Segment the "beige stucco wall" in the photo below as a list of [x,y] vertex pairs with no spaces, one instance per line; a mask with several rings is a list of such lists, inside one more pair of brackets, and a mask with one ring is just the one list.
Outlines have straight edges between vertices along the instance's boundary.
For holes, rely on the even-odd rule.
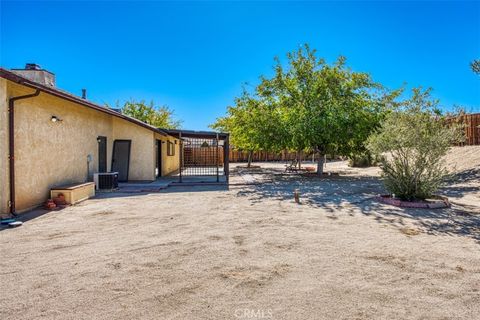
[[[49,194],[49,190],[53,186],[87,181],[87,172],[91,174],[98,171],[98,136],[106,136],[109,143],[107,157],[109,163],[111,158],[112,126],[112,117],[77,104],[66,101],[41,92],[38,97],[17,101],[15,105],[15,139],[16,207],[18,212],[35,206],[45,201]],[[15,96],[26,93],[24,88],[9,82],[9,96]],[[50,121],[53,114],[63,121],[55,122]],[[92,156],[93,161],[88,166],[87,159],[88,154]],[[28,88],[28,92],[34,91]]]
[[154,132],[119,118],[113,118],[113,138],[120,140],[124,139],[127,140],[131,140],[130,164],[129,175],[129,180],[155,180],[155,147]]
[[[87,156],[91,154],[93,160],[89,165],[90,178],[93,173],[98,171],[98,136],[107,136],[107,169],[110,170],[114,139],[132,140],[130,161],[129,180],[154,180],[156,163],[155,144],[155,136],[164,137],[136,124],[42,92],[38,97],[17,101],[15,105],[16,195],[16,210],[21,212],[39,205],[48,199],[50,187],[72,183],[87,181]],[[9,97],[33,93],[34,90],[0,78],[0,127],[0,176],[2,183],[0,187],[1,196],[0,203],[1,213],[8,212],[8,137],[7,106]],[[165,149],[163,154],[162,171],[166,174],[178,168],[178,144],[175,157],[167,157],[166,144],[161,144]],[[63,120],[59,122],[50,121],[53,114]]]
[[[162,150],[162,176],[166,176],[168,175],[177,173],[179,168],[179,158],[180,152],[179,147],[180,145],[178,139],[170,136],[163,136],[159,134],[155,134],[155,139],[161,140],[162,142],[161,146]],[[167,156],[167,141],[174,143],[175,149],[175,156]],[[174,142],[177,141],[177,144]]]
[[0,78],[0,214],[8,212],[9,190],[8,165],[8,110],[7,87],[7,82],[4,78]]

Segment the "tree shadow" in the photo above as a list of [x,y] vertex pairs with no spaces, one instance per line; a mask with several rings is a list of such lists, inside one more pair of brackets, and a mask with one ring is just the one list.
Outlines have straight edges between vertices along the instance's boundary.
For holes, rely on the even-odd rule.
[[[474,239],[480,243],[480,214],[472,214],[479,211],[480,207],[457,204],[453,204],[451,208],[437,209],[426,209],[402,208],[380,203],[374,199],[377,195],[386,193],[380,178],[376,177],[356,176],[334,176],[318,178],[312,178],[299,175],[285,175],[271,170],[261,175],[267,174],[268,178],[264,178],[261,183],[252,184],[238,191],[237,196],[246,197],[254,203],[259,203],[268,198],[285,201],[293,201],[295,188],[299,191],[302,204],[316,208],[320,208],[330,213],[343,213],[352,214],[359,211],[364,215],[373,217],[378,223],[391,225],[401,230],[412,224],[427,234],[436,235],[462,236]],[[447,194],[465,194],[479,189],[452,185],[445,189]]]
[[478,168],[473,168],[464,170],[451,175],[448,180],[447,182],[450,183],[457,183],[475,181],[480,181],[480,167],[476,167]]
[[471,213],[474,206],[457,205],[453,204],[450,208],[434,209],[400,208],[371,201],[370,204],[360,205],[361,212],[366,215],[373,216],[376,221],[380,223],[388,223],[400,229],[404,229],[407,225],[406,221],[410,220],[417,227],[424,232],[431,235],[438,235],[461,236],[471,238],[475,240],[480,244],[480,215]]

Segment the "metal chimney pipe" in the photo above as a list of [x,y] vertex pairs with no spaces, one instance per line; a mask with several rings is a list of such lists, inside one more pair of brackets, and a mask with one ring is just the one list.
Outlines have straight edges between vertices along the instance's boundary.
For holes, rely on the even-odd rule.
[[86,89],[82,89],[82,99],[86,99]]

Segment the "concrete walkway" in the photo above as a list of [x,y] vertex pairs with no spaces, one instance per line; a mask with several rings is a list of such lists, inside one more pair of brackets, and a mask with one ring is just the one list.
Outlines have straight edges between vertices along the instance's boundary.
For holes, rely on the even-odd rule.
[[119,189],[114,191],[120,193],[130,193],[153,192],[158,192],[169,187],[173,185],[186,185],[184,186],[192,185],[219,184],[226,184],[226,177],[222,175],[223,176],[219,176],[219,181],[216,180],[216,176],[190,176],[182,177],[182,181],[180,184],[178,176],[173,176],[163,177],[154,181],[150,182],[135,182],[119,183]]

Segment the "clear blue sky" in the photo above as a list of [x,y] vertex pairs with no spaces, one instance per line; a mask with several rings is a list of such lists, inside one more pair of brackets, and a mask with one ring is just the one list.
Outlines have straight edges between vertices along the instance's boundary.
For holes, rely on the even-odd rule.
[[345,55],[352,70],[369,72],[375,80],[391,88],[398,88],[406,81],[409,87],[418,86],[433,87],[435,95],[448,110],[454,104],[463,105],[469,111],[480,112],[480,77],[470,71],[469,62],[475,58],[480,58],[480,6],[479,2],[267,2],[198,2],[188,3],[140,2],[9,2],[1,1],[1,66],[8,68],[23,67],[26,62],[35,62],[56,74],[59,87],[79,95],[84,87],[88,89],[88,98],[96,102],[113,104],[130,98],[154,100],[159,104],[166,104],[175,110],[176,116],[184,121],[183,128],[204,129],[218,117],[240,92],[242,83],[257,83],[259,74],[270,75],[274,56],[284,57],[286,52],[296,49],[301,43],[308,43],[330,62],[334,61],[337,55]]

